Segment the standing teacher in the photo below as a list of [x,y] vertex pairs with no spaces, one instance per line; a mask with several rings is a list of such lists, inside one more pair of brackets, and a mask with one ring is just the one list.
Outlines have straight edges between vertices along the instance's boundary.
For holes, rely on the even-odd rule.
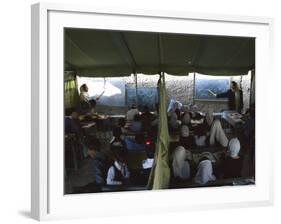
[[231,84],[231,89],[230,89],[227,91],[216,95],[217,98],[228,98],[228,104],[229,110],[234,110],[240,113],[242,112],[243,106],[243,94],[242,90],[238,87],[238,84],[234,81],[232,81]]
[[87,112],[94,112],[94,109],[96,105],[96,101],[98,101],[103,94],[104,92],[103,90],[102,94],[95,99],[92,99],[89,95],[88,90],[88,86],[86,84],[82,84],[80,87],[80,106],[82,110],[82,111]]

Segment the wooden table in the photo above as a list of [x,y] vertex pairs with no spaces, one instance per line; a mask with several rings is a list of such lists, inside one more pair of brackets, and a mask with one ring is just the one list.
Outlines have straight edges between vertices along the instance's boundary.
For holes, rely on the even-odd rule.
[[229,123],[232,127],[233,128],[238,129],[236,128],[241,128],[245,122],[241,119],[242,117],[242,115],[235,111],[224,111],[222,114],[222,118]]

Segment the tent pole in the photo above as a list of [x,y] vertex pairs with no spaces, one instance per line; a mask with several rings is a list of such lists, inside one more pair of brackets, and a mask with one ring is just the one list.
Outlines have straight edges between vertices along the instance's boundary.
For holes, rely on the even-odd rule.
[[135,83],[135,87],[136,101],[136,105],[138,108],[138,90],[137,77],[137,73],[134,73]]
[[195,71],[193,74],[193,97],[192,102],[193,100],[192,104],[195,105]]

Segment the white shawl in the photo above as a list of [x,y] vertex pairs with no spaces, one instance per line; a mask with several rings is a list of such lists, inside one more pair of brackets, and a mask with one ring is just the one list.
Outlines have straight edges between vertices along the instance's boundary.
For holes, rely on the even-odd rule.
[[180,146],[178,146],[175,150],[173,158],[173,163],[172,163],[174,175],[175,177],[179,177],[184,180],[188,179],[190,176],[190,167],[189,163],[186,159],[187,155],[187,153],[184,147]]
[[240,143],[238,139],[239,138],[233,138],[229,141],[229,145],[228,152],[230,156],[230,157],[234,158],[238,156],[240,149]]
[[216,178],[213,174],[213,170],[211,161],[209,160],[204,160],[199,163],[197,172],[195,177],[194,178],[194,182],[200,184],[204,185],[205,184],[209,181],[213,181],[217,179]]

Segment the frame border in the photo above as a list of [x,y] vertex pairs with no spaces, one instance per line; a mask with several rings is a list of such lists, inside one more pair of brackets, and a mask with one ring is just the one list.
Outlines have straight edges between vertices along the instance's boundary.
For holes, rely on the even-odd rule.
[[[48,149],[49,135],[48,113],[49,107],[48,90],[49,86],[48,73],[48,11],[72,12],[101,14],[110,15],[165,18],[172,19],[183,19],[207,21],[215,21],[235,23],[260,24],[267,25],[269,29],[270,48],[268,53],[273,61],[274,36],[274,19],[267,17],[260,17],[199,13],[178,11],[148,10],[140,10],[113,8],[115,9],[102,8],[91,6],[86,6],[66,4],[48,3],[36,3],[31,6],[31,104],[31,182],[31,217],[37,220],[47,220],[53,218],[49,211],[49,175],[48,171],[49,157]],[[217,204],[216,208],[230,208],[257,206],[272,205],[274,201],[274,191],[273,187],[274,181],[274,165],[272,162],[270,167],[272,174],[269,178],[271,187],[268,201],[252,202],[248,202],[247,205],[238,203],[227,205],[228,206]],[[184,211],[188,209],[198,210],[203,209],[210,209],[211,205],[201,205],[200,208],[196,206],[193,208],[189,207],[180,209],[179,211]],[[269,71],[274,75],[272,66],[274,61],[270,65]]]

